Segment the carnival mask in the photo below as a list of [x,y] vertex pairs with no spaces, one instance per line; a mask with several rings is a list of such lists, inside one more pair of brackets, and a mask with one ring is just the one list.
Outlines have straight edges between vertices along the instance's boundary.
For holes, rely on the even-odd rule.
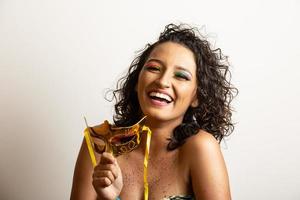
[[87,124],[87,129],[91,137],[91,141],[93,149],[98,153],[101,154],[104,152],[111,152],[114,156],[118,156],[122,154],[128,153],[137,148],[140,142],[140,133],[142,133],[146,117],[143,117],[140,121],[135,124],[131,126],[125,127],[117,127],[110,124],[106,119],[100,126],[96,127],[89,127]]
[[147,134],[145,150],[144,159],[144,166],[143,164],[144,172],[144,199],[148,200],[148,188],[147,173],[151,136],[151,131],[145,124],[145,116],[140,121],[133,125],[128,127],[117,127],[113,125],[109,124],[107,120],[99,126],[93,127],[89,127],[87,123],[86,118],[85,120],[87,127],[84,131],[85,138],[92,164],[94,168],[97,164],[94,152],[101,154],[104,152],[111,152],[114,156],[118,156],[123,154],[128,153],[137,148],[140,143],[140,133],[146,132]]

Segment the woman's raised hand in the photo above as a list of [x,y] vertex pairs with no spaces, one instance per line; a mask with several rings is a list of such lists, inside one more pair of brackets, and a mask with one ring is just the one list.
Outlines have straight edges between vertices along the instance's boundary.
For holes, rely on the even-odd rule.
[[122,174],[119,166],[116,159],[112,154],[105,152],[101,155],[101,158],[99,164],[94,168],[93,179],[93,185],[97,193],[99,199],[112,200],[116,199],[119,195],[122,189],[123,185]]

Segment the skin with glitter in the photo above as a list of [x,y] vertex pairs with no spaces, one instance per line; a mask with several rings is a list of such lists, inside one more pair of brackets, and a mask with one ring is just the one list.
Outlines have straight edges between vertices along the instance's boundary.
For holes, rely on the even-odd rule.
[[[231,120],[231,108],[230,103],[236,90],[228,79],[229,67],[220,51],[211,49],[209,42],[202,37],[196,29],[183,25],[169,24],[156,42],[147,46],[132,63],[127,74],[121,81],[122,85],[115,90],[116,100],[114,121],[116,126],[124,127],[132,125],[139,121],[143,116],[147,116],[145,124],[152,132],[151,142],[149,153],[147,178],[149,193],[149,199],[158,200],[168,199],[172,197],[190,199],[210,199],[227,200],[231,199],[228,174],[219,143],[228,134],[234,129]],[[147,134],[141,134],[139,145],[129,153],[120,155],[116,157],[106,152],[97,155],[97,166],[93,168],[90,161],[86,144],[83,142],[77,161],[74,174],[71,200],[94,200],[98,199],[113,200],[119,197],[126,200],[137,200],[144,199],[144,167],[145,149],[147,145]],[[94,126],[93,130],[102,132],[100,126]]]

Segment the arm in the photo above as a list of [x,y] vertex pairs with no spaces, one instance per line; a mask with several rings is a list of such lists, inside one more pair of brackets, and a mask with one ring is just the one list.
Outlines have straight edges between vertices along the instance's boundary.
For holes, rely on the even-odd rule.
[[93,181],[92,176],[93,172],[93,168],[89,155],[87,147],[85,140],[83,140],[79,154],[77,160],[75,167],[73,179],[73,183],[72,188],[70,200],[95,200],[97,199],[97,195],[93,187],[92,182]]
[[225,164],[220,148],[219,144],[215,138],[210,134],[204,131],[200,131],[198,134],[190,138],[187,142],[188,155],[190,156],[189,162],[190,168],[190,172],[192,183],[193,190],[197,199],[210,200],[230,200],[231,198],[229,184],[229,180]]
[[104,152],[101,156],[98,154],[95,155],[98,162],[98,164],[94,169],[93,167],[90,158],[85,140],[84,140],[81,147],[77,160],[74,173],[73,180],[71,195],[70,200],[96,200],[98,195],[99,199],[105,200],[109,200],[114,199],[119,195],[121,190],[123,186],[122,176],[120,168],[117,161],[112,154]]

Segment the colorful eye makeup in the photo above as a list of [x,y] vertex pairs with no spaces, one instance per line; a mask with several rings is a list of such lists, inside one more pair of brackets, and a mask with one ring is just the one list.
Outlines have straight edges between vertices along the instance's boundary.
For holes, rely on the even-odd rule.
[[182,71],[175,71],[174,73],[175,77],[176,77],[187,80],[191,80],[191,76],[188,72]]
[[144,66],[144,70],[155,71],[160,71],[160,66],[156,65],[158,64],[152,63],[146,63]]
[[[174,73],[174,77],[177,78],[181,80],[186,80],[188,81],[192,79],[192,76],[190,72],[186,69],[182,67],[176,67]],[[162,72],[160,71],[164,69],[162,69],[160,64],[156,64],[158,63],[151,61],[147,63],[146,62],[143,69],[152,72]]]

